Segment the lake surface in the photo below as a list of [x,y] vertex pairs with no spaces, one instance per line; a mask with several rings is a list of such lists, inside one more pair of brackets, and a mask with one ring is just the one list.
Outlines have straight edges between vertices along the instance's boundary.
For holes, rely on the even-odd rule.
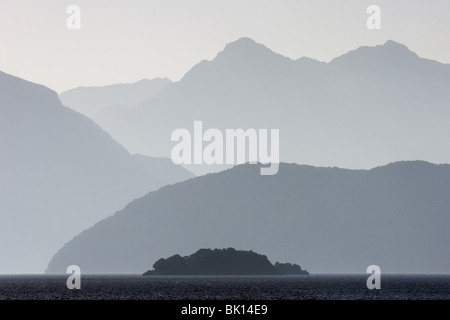
[[81,275],[81,290],[69,290],[66,286],[66,281],[69,275],[0,275],[0,300],[7,300],[73,300],[211,300],[368,300],[450,300],[450,275],[381,275],[381,290],[369,290],[366,286],[367,275],[321,275],[299,276],[152,276],[130,275]]

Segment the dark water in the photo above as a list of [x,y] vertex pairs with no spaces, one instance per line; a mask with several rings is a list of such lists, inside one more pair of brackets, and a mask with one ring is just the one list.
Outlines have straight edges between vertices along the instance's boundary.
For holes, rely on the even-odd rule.
[[104,275],[86,275],[81,277],[81,290],[69,290],[66,286],[66,280],[68,276],[32,275],[1,275],[0,280],[0,299],[47,299],[118,300],[211,300],[215,299],[224,300],[337,300],[369,300],[373,299],[392,300],[450,300],[450,275],[383,275],[381,279],[381,290],[369,290],[366,286],[367,275],[322,275],[300,276],[259,276],[251,277],[247,276],[211,277],[196,276],[188,277],[160,276],[156,277],[135,275],[124,276]]

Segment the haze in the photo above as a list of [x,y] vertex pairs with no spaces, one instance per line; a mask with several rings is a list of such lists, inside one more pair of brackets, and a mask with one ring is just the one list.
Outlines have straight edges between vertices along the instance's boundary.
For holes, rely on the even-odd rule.
[[[55,1],[51,0],[29,1],[0,0],[0,70],[45,85],[59,93],[80,86],[89,86],[133,82],[144,78],[167,77],[176,82],[194,65],[204,59],[212,59],[226,44],[244,36],[249,37],[294,60],[304,56],[327,62],[334,58],[360,46],[381,44],[390,39],[404,44],[420,56],[450,64],[450,42],[446,41],[450,27],[450,2],[444,0],[426,1],[361,1],[357,0],[337,1],[274,1],[270,0],[226,1],[210,0],[188,1],[177,0],[165,1],[116,0],[112,1]],[[381,30],[368,30],[366,26],[367,6],[377,4],[381,9]],[[70,30],[66,28],[67,7],[74,4],[81,8],[81,30]]]

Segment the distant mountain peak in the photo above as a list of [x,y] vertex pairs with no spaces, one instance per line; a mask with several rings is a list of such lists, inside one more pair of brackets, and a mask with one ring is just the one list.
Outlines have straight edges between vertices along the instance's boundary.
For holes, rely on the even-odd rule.
[[247,37],[243,37],[233,42],[229,43],[225,46],[224,50],[217,55],[217,58],[221,58],[226,57],[233,59],[240,58],[249,58],[253,59],[257,57],[279,56],[285,59],[289,59],[274,52],[263,44],[258,43],[252,39]]
[[222,54],[229,54],[233,55],[240,54],[252,54],[256,52],[263,51],[270,51],[271,53],[271,50],[262,44],[258,43],[252,39],[247,37],[243,37],[233,42],[227,44],[224,49],[219,55]]
[[381,59],[385,61],[398,61],[405,62],[405,58],[419,58],[416,53],[412,52],[408,47],[400,43],[396,42],[392,40],[387,40],[384,44],[380,45],[372,46],[362,46],[358,48],[340,56],[332,60],[331,63],[338,62],[345,62],[349,63],[369,61],[375,61]]
[[393,46],[393,47],[395,46],[407,48],[406,46],[400,43],[393,40],[388,40],[382,45],[385,46]]
[[407,46],[400,43],[396,42],[392,40],[387,40],[381,47],[390,51],[391,52],[393,51],[401,53],[408,53],[417,56],[415,53],[410,50]]
[[274,70],[282,70],[291,69],[294,61],[280,54],[276,53],[264,45],[259,43],[248,37],[242,37],[235,41],[228,43],[222,51],[218,53],[216,57],[211,61],[203,60],[188,71],[182,79],[182,81],[192,81],[188,79],[205,79],[209,82],[212,76],[220,74],[220,78],[223,78],[224,72],[230,74],[237,71],[242,74],[248,72],[248,70],[253,70],[252,73],[256,70],[265,70],[269,69]]
[[239,39],[229,43],[225,46],[225,50],[237,47],[246,47],[257,46],[266,47],[263,45],[258,43],[254,40],[248,37],[241,37],[243,38],[239,38]]

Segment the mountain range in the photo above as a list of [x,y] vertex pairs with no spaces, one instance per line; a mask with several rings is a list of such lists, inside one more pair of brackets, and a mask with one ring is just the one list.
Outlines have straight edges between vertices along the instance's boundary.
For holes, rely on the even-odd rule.
[[91,87],[79,87],[59,93],[59,98],[64,105],[74,110],[87,116],[97,117],[101,119],[104,116],[126,109],[127,107],[135,105],[160,93],[171,81],[166,78],[156,78],[151,80],[143,79],[134,83],[128,83]]
[[166,257],[176,252],[183,256],[201,248],[222,248],[231,247],[265,253],[276,261],[288,261],[300,264],[312,273],[364,273],[368,265],[379,265],[383,273],[448,273],[450,269],[448,255],[450,212],[450,165],[437,165],[422,161],[403,161],[367,170],[354,170],[281,163],[278,174],[271,176],[260,176],[259,165],[241,165],[222,172],[201,176],[159,189],[131,202],[122,210],[96,224],[75,237],[57,252],[48,265],[46,273],[63,273],[68,264],[76,264],[87,273],[142,273],[160,257]]
[[130,201],[162,186],[193,177],[190,172],[171,163],[170,159],[158,158],[130,154],[89,118],[62,105],[55,92],[43,86],[0,72],[0,259],[0,273],[42,273],[54,253],[75,235],[101,219],[122,208]]
[[[0,273],[39,273],[64,273],[69,264],[78,264],[84,273],[141,273],[158,258],[177,253],[185,255],[200,248],[233,248],[263,252],[276,260],[300,263],[313,273],[361,273],[368,265],[377,264],[387,273],[448,273],[450,262],[447,257],[449,212],[450,168],[450,156],[450,90],[450,65],[419,57],[404,45],[391,41],[372,47],[361,47],[326,63],[305,57],[295,60],[283,56],[248,38],[242,38],[227,45],[214,59],[196,64],[178,83],[165,79],[144,80],[136,83],[72,89],[59,95],[46,87],[0,72]],[[168,159],[174,144],[170,138],[175,129],[184,128],[192,131],[194,121],[203,121],[203,129],[279,129],[281,166],[274,176],[259,176],[260,165],[242,165],[217,173],[197,177]],[[184,165],[192,172],[200,174],[227,169],[224,165]]]
[[[450,110],[448,106],[450,99],[450,65],[444,64],[419,57],[405,46],[390,40],[383,44],[372,47],[361,47],[342,55],[327,63],[304,57],[296,60],[285,57],[248,38],[242,38],[229,44],[211,61],[203,61],[194,66],[180,81],[169,84],[159,94],[140,103],[103,119],[96,119],[97,123],[115,139],[133,153],[169,157],[174,143],[170,142],[171,133],[178,128],[192,129],[194,120],[202,120],[205,128],[216,128],[221,130],[238,128],[280,129],[280,161],[300,163],[318,166],[335,166],[344,168],[367,169],[401,160],[425,160],[435,163],[450,163],[450,140],[445,138],[450,136]],[[222,170],[227,166],[192,165],[187,167],[196,174]]]

